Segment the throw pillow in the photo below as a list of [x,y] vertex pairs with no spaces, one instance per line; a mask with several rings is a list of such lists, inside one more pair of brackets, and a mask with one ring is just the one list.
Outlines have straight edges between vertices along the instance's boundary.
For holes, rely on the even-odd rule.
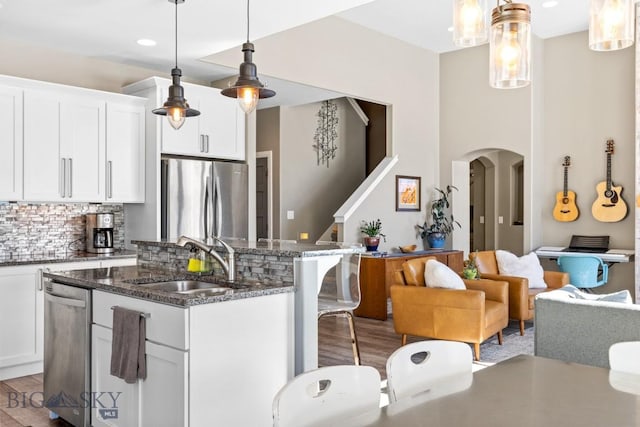
[[501,250],[496,250],[496,258],[499,270],[499,274],[503,275],[521,277],[527,278],[529,288],[547,288],[544,278],[544,272],[537,256],[534,252],[519,257],[507,251]]
[[633,303],[630,292],[628,290],[624,290],[608,294],[592,294],[585,292],[570,284],[558,289],[567,292],[570,298],[580,299],[594,301],[603,301],[624,303],[631,304]]
[[425,283],[427,287],[436,288],[461,289],[467,289],[461,277],[452,270],[447,265],[432,259],[426,262],[425,269]]

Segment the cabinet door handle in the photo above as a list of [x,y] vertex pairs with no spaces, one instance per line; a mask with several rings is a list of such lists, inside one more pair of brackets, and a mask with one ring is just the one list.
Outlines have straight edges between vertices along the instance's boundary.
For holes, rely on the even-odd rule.
[[67,175],[67,179],[66,183],[67,187],[67,195],[70,199],[72,196],[72,159],[70,158],[66,160],[68,160]]
[[108,198],[112,198],[112,161],[109,160],[107,163],[107,196]]
[[37,288],[39,291],[43,291],[44,287],[43,286],[43,274],[44,272],[48,272],[51,270],[48,268],[40,268],[42,269],[38,269],[38,273],[36,276],[36,282]]
[[209,135],[206,135],[206,152],[209,153]]
[[200,151],[201,153],[204,152],[204,135],[201,134],[200,137]]
[[66,159],[62,158],[61,158],[60,162],[59,181],[59,193],[62,199],[65,197],[65,187],[66,165]]

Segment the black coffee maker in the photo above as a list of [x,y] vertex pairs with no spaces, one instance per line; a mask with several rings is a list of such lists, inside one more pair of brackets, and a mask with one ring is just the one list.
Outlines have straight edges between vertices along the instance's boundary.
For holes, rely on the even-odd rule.
[[114,252],[113,241],[113,236],[114,218],[113,213],[93,213],[86,215],[86,251],[92,253],[110,253]]

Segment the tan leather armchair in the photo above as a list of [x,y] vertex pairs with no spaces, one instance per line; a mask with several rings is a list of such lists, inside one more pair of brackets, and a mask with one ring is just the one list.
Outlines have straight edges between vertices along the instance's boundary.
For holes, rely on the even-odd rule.
[[390,289],[392,303],[394,328],[397,333],[402,335],[402,345],[406,345],[407,335],[474,343],[474,360],[480,360],[480,344],[496,333],[499,341],[502,345],[502,329],[508,325],[508,283],[503,281],[483,280],[464,280],[467,290],[458,290],[439,288],[429,288],[425,286],[424,277],[425,262],[434,257],[423,257],[409,260],[402,264],[402,270],[395,272],[395,283]]
[[486,279],[507,281],[509,285],[509,318],[519,321],[520,327],[520,334],[524,336],[524,321],[534,319],[534,304],[535,296],[539,293],[559,288],[569,283],[569,274],[556,271],[544,271],[544,280],[548,287],[545,289],[529,289],[528,283],[528,279],[520,277],[512,276],[500,275],[494,250],[469,253],[470,259],[475,259],[481,278]]

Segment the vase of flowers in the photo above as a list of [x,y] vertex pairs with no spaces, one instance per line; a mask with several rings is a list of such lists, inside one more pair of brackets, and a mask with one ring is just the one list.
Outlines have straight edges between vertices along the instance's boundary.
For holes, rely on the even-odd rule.
[[460,223],[454,219],[453,215],[446,213],[450,206],[449,196],[456,187],[447,185],[446,190],[442,190],[438,188],[434,188],[439,194],[439,198],[432,200],[430,209],[431,213],[430,222],[426,221],[421,225],[416,226],[422,239],[427,241],[429,247],[434,248],[440,248],[444,247],[446,238],[453,230],[455,225],[461,227]]
[[386,243],[386,236],[381,231],[381,219],[376,220],[368,221],[363,221],[360,230],[365,236],[364,241],[367,251],[376,251],[378,247],[381,236]]

